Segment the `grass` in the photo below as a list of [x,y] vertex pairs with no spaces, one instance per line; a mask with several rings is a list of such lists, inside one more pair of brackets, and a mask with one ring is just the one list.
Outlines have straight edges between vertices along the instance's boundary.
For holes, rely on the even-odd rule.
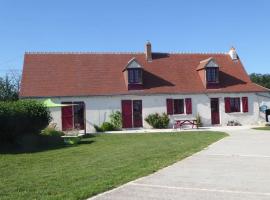
[[270,126],[267,126],[263,127],[258,127],[252,129],[259,130],[269,130],[270,132]]
[[116,187],[122,184],[135,179],[152,173],[201,150],[216,141],[226,136],[226,133],[216,132],[184,132],[180,133],[125,134],[103,134],[83,139],[81,144],[76,146],[33,153],[10,153],[0,154],[0,200],[13,199],[83,199]]

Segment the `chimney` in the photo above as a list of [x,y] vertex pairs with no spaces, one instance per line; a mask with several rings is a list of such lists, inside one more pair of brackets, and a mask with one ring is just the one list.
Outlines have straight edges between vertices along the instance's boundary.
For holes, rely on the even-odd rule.
[[145,50],[146,60],[149,62],[153,61],[152,60],[152,55],[151,44],[149,41],[146,43]]
[[238,60],[239,58],[234,47],[231,47],[231,48],[228,54],[229,54],[232,60]]

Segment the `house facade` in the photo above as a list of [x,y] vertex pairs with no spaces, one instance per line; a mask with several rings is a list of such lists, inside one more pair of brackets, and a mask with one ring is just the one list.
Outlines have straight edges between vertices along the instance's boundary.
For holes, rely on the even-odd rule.
[[144,119],[151,113],[168,113],[171,127],[175,119],[193,119],[199,114],[204,126],[221,125],[227,125],[228,121],[235,120],[244,125],[256,124],[265,121],[265,115],[261,107],[270,107],[270,94],[269,90],[251,82],[234,48],[227,53],[162,53],[152,52],[151,44],[147,42],[144,53],[29,53],[25,54],[20,97],[44,100],[50,97],[55,103],[70,104],[75,105],[51,109],[53,120],[61,130],[68,130],[74,128],[86,129],[88,133],[94,131],[94,125],[100,125],[105,121],[109,121],[109,115],[116,110],[122,112],[123,128],[151,128]]

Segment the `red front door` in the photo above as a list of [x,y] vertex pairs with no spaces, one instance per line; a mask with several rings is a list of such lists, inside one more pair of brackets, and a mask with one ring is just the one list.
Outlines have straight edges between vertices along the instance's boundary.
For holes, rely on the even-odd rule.
[[122,124],[123,128],[132,128],[132,101],[130,100],[122,100]]
[[211,98],[211,120],[213,125],[218,124],[220,124],[220,120],[219,109],[219,99],[217,98]]
[[142,127],[142,101],[140,100],[134,100],[133,103],[133,127]]
[[[62,130],[64,131],[68,130],[73,129],[73,115],[72,106],[64,106],[66,107],[62,107]],[[63,104],[71,104],[71,102],[63,102]]]

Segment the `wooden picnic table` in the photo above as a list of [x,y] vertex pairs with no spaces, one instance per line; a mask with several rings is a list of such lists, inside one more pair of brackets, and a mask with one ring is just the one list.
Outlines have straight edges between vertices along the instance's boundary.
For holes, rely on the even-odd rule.
[[198,130],[198,126],[197,121],[196,119],[174,119],[173,127],[174,129],[181,128],[182,128],[183,125],[191,125],[192,127],[193,129],[195,125]]

